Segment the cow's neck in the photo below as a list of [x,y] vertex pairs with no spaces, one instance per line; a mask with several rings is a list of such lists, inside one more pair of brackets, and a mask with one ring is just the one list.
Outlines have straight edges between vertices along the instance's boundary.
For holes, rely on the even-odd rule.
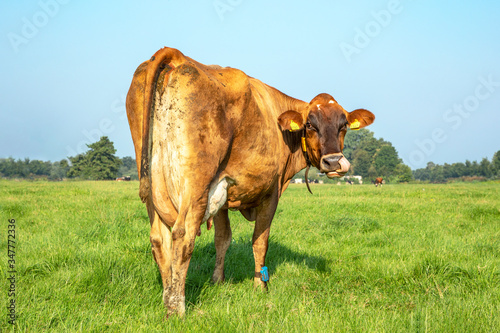
[[301,133],[286,133],[285,135],[289,134],[290,140],[287,139],[288,143],[287,144],[290,149],[290,153],[287,159],[285,176],[286,180],[290,179],[303,169],[307,167],[307,162],[301,147]]
[[[305,168],[306,168],[307,164],[304,154],[301,147],[301,132],[295,132],[293,133],[284,131],[283,134],[283,138],[288,148],[285,160],[285,167],[282,176],[283,183],[287,182],[300,171]],[[303,119],[307,118],[308,103],[298,99],[296,99],[285,94],[273,87],[264,84],[265,89],[272,92],[275,107],[279,114],[289,110],[293,110],[302,113]]]

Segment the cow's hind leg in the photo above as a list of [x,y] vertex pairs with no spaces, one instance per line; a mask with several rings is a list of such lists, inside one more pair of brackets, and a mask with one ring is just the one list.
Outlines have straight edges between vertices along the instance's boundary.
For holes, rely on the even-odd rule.
[[147,211],[149,216],[151,226],[150,235],[150,240],[153,257],[158,266],[161,277],[163,288],[163,300],[166,305],[166,291],[172,283],[172,236],[170,228],[162,221],[155,209],[151,199],[149,197],[146,202]]
[[167,307],[168,315],[176,313],[183,317],[185,310],[185,285],[188,268],[194,248],[195,240],[205,212],[206,204],[204,205],[189,205],[187,209],[180,209],[178,217],[172,230],[172,283],[165,291],[165,303]]
[[158,266],[162,281],[163,287],[163,295],[164,303],[166,303],[166,291],[172,283],[172,271],[171,267],[172,259],[171,257],[172,253],[172,238],[170,228],[162,222],[156,213],[151,226],[150,239],[154,258]]
[[212,278],[212,283],[218,283],[224,281],[225,277],[224,272],[224,267],[225,255],[228,248],[231,242],[232,232],[231,233],[230,223],[228,215],[228,210],[221,210],[214,216],[215,232],[215,241],[214,239],[216,250],[216,261],[214,271]]

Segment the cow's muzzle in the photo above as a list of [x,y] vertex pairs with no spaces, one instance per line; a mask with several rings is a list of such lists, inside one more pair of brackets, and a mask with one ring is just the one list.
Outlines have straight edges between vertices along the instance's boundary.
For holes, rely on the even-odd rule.
[[321,171],[325,173],[329,178],[341,177],[349,171],[350,165],[349,161],[344,157],[342,153],[337,153],[333,154],[324,155],[321,159],[320,166]]

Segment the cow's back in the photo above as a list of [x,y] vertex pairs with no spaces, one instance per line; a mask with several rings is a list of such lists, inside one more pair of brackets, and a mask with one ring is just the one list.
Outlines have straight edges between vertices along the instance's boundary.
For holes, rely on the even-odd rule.
[[206,189],[224,179],[228,181],[228,207],[238,208],[257,205],[261,196],[271,189],[280,170],[279,156],[282,142],[276,120],[278,111],[271,95],[260,87],[256,89],[244,72],[230,68],[216,68],[193,62],[187,62],[175,68],[169,76],[168,81],[164,80],[157,88],[152,125],[152,140],[151,161],[153,197],[158,207],[167,193],[177,211],[181,204],[180,200],[190,195],[186,192],[195,187],[202,187]]
[[[143,107],[146,101],[148,62],[141,64],[136,71],[127,99],[127,110],[139,169],[143,163],[150,163],[151,192],[155,206],[161,214],[162,207],[166,207],[165,211],[174,209],[178,211],[182,198],[188,198],[193,187],[202,187],[207,193],[211,186],[226,178],[228,182],[227,207],[240,209],[258,205],[262,197],[283,183],[284,171],[290,151],[284,142],[277,121],[279,114],[298,105],[302,106],[307,103],[291,98],[236,69],[204,65],[184,56],[176,50],[168,51],[173,53],[169,65],[159,71],[154,87],[149,129],[149,155],[145,162],[143,149],[144,131]],[[200,203],[205,204],[203,198]]]

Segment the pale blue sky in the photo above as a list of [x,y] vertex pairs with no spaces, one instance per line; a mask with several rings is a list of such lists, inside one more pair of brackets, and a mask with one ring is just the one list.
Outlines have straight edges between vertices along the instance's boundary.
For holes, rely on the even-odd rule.
[[331,93],[347,110],[363,107],[373,111],[377,118],[371,129],[377,136],[392,142],[405,162],[413,168],[424,167],[428,161],[448,163],[491,158],[500,145],[500,1],[419,1],[413,0],[327,1],[272,1],[228,0],[108,1],[42,0],[17,2],[7,1],[0,2],[0,113],[0,157],[29,158],[55,161],[86,150],[85,144],[97,141],[100,135],[108,135],[115,144],[119,156],[134,155],[124,107],[124,99],[136,67],[163,46],[174,47],[202,63],[236,67],[294,97],[308,101],[321,92]]

